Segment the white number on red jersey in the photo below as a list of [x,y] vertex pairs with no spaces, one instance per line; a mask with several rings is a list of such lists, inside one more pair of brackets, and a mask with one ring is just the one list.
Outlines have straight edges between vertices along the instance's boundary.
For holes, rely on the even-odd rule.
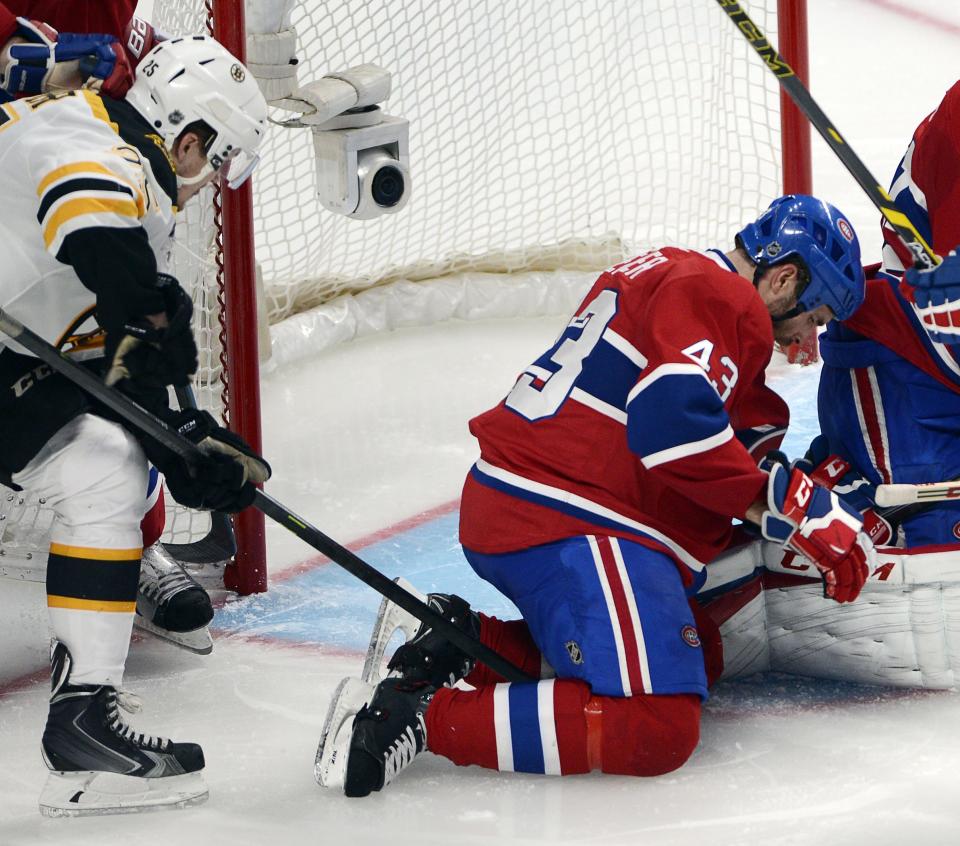
[[554,415],[567,398],[583,368],[583,362],[600,340],[607,326],[617,312],[617,291],[606,289],[598,294],[568,325],[552,349],[543,355],[522,374],[505,400],[506,406],[530,420],[537,420]]
[[[705,371],[708,379],[724,402],[729,397],[737,382],[739,373],[736,364],[726,355],[720,356],[717,367],[712,362],[715,346],[713,342],[708,339],[703,339],[684,348],[681,352],[693,361]],[[717,379],[714,378],[713,370],[717,370]]]

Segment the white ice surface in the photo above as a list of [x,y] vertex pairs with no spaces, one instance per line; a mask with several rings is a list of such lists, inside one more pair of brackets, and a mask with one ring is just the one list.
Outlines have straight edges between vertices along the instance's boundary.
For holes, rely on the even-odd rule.
[[[440,842],[694,844],[948,844],[960,841],[960,704],[954,694],[894,691],[771,676],[719,686],[705,709],[700,745],[690,762],[675,774],[647,781],[594,775],[561,779],[491,773],[426,755],[382,794],[361,802],[319,790],[311,776],[313,756],[329,694],[342,676],[359,672],[362,657],[326,646],[286,644],[235,635],[220,638],[211,657],[188,656],[148,639],[133,644],[125,683],[145,700],[136,726],[204,744],[211,798],[203,807],[175,813],[62,821],[40,819],[35,803],[46,772],[37,749],[46,711],[46,684],[37,677],[0,696],[0,844],[184,846]],[[266,451],[277,473],[268,490],[339,540],[349,542],[455,498],[475,449],[464,422],[500,398],[519,369],[553,339],[559,320],[525,320],[452,324],[364,339],[264,380]],[[913,127],[960,74],[960,9],[952,1],[810,0],[813,94],[881,182],[886,183]],[[867,257],[877,255],[876,214],[818,139],[815,143],[816,190],[848,212],[861,234]],[[811,431],[816,372],[776,368],[775,383],[789,398],[798,430]],[[272,573],[311,557],[310,550],[273,527],[268,536]],[[894,6],[951,22],[953,29],[896,14]],[[0,664],[7,664],[9,643],[0,643]]]

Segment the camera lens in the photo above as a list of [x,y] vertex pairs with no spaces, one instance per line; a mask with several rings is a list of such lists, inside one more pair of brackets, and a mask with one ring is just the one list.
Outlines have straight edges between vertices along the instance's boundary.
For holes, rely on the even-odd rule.
[[399,204],[404,192],[404,177],[402,171],[395,166],[389,165],[381,168],[374,174],[371,186],[371,192],[374,202],[381,207],[391,207]]

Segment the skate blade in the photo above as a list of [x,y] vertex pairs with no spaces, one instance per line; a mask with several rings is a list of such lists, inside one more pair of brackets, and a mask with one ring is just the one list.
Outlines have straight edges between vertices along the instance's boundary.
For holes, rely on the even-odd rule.
[[133,624],[139,629],[188,651],[203,655],[210,654],[213,649],[213,641],[207,626],[202,627],[189,632],[174,632],[157,626],[137,612]]
[[[385,669],[382,665],[384,653],[392,637],[398,629],[402,630],[407,641],[413,638],[421,624],[421,621],[385,597],[381,603],[371,638],[361,677],[364,682],[374,685],[379,684],[385,677]],[[394,580],[395,584],[409,592],[422,601],[426,603],[426,596],[420,593],[405,579],[399,577]]]
[[201,772],[158,778],[143,778],[112,773],[111,772],[50,772],[39,801],[39,809],[42,815],[49,817],[106,815],[158,810],[173,810],[203,803],[208,799],[208,790]]
[[327,788],[343,788],[350,742],[352,734],[352,721],[357,712],[370,701],[374,692],[374,686],[354,678],[345,678],[340,682],[333,695],[324,724],[315,760],[314,774],[318,785]]

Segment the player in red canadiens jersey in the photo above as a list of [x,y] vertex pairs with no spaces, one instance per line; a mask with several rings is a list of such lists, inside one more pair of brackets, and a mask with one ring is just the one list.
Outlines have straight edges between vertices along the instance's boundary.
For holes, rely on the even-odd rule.
[[[865,305],[849,320],[831,326],[821,339],[823,366],[818,397],[822,434],[810,452],[813,464],[839,459],[851,469],[837,490],[869,517],[875,484],[939,482],[960,477],[960,329],[960,275],[952,261],[931,272],[907,271],[913,260],[890,226],[883,224],[883,265],[868,268]],[[948,90],[937,109],[920,122],[895,173],[889,192],[938,255],[946,256],[960,244],[960,81]],[[878,542],[909,548],[937,546],[955,556],[960,533],[960,503],[942,502],[914,514],[878,537]]]
[[[755,459],[777,446],[787,423],[788,407],[763,381],[774,343],[801,340],[834,318],[848,318],[862,302],[864,284],[856,235],[839,210],[810,196],[793,195],[777,199],[761,217],[740,231],[730,252],[664,248],[647,252],[602,273],[554,345],[524,370],[502,403],[470,421],[481,455],[466,479],[461,506],[460,541],[472,569],[516,603],[524,619],[506,622],[475,612],[460,598],[434,593],[424,598],[432,607],[530,674],[530,682],[507,683],[388,601],[382,607],[362,679],[344,679],[333,698],[316,758],[318,782],[358,797],[383,788],[425,748],[463,765],[559,775],[591,771],[650,777],[677,769],[689,758],[699,739],[700,705],[722,664],[708,620],[701,629],[688,600],[705,576],[704,566],[726,546],[736,517],[759,525],[765,537],[801,552],[818,566],[828,598],[852,603],[866,580],[873,549],[857,513],[784,461]],[[395,652],[381,680],[379,659],[397,626],[411,638]],[[444,686],[462,680],[474,689]]]

